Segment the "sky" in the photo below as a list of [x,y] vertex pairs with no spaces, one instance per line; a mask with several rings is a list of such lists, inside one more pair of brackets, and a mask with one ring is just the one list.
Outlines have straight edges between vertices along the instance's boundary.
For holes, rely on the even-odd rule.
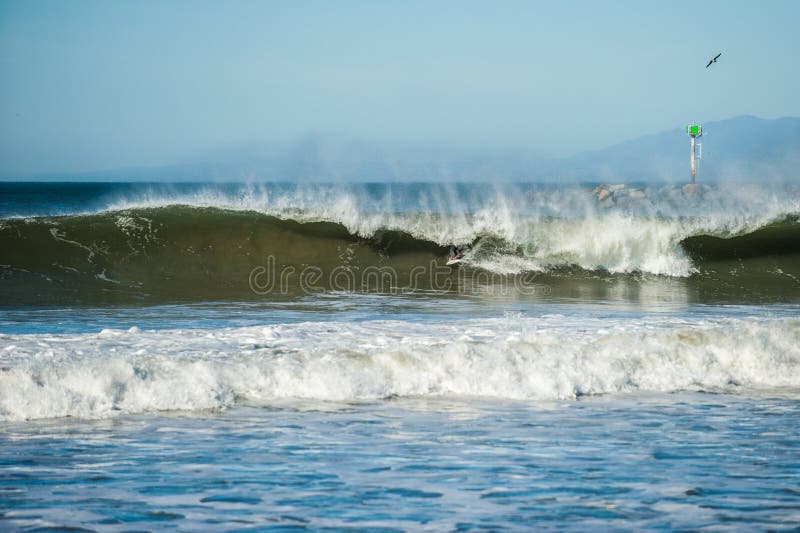
[[[697,121],[706,122],[746,114],[767,118],[800,115],[800,72],[798,68],[800,1],[625,2],[443,1],[84,1],[0,0],[0,177],[89,171],[129,166],[156,166],[201,159],[236,147],[296,142],[309,136],[480,150],[520,150],[543,156],[567,156]],[[706,70],[706,60],[722,51],[719,62]]]

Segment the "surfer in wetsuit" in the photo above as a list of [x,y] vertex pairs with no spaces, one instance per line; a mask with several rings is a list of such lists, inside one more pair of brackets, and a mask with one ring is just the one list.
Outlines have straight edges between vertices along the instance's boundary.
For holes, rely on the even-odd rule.
[[472,246],[469,244],[461,248],[454,245],[450,245],[449,250],[450,248],[450,259],[459,259],[463,258],[466,253],[472,249]]

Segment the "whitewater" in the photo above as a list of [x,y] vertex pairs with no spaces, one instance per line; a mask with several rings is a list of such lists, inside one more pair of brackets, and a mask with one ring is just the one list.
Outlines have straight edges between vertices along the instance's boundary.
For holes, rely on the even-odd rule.
[[143,331],[136,327],[77,335],[1,335],[0,418],[10,420],[66,417],[97,418],[163,410],[225,409],[236,405],[266,405],[285,398],[340,401],[360,401],[404,397],[478,397],[545,400],[574,399],[580,396],[637,391],[672,392],[688,390],[735,393],[748,390],[800,388],[800,319],[723,319],[695,321],[652,317],[630,320],[546,316],[537,318],[500,318],[432,324],[374,320],[358,324],[333,322],[222,329]]
[[[0,188],[0,529],[177,530],[526,530],[534,523],[544,530],[703,530],[730,523],[730,529],[793,530],[800,518],[800,188],[783,184],[710,184],[689,188],[671,184],[291,184],[1,183]],[[470,244],[474,247],[460,267],[446,267],[448,246]]]

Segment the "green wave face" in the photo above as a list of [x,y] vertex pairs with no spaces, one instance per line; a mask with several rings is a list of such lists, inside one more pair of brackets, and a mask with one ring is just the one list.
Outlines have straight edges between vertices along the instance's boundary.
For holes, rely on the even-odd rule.
[[[327,272],[342,266],[356,270],[372,265],[379,267],[389,265],[405,274],[417,265],[441,260],[447,249],[431,243],[419,242],[400,232],[383,232],[369,238],[352,235],[340,224],[328,222],[301,223],[256,213],[227,211],[210,208],[170,207],[66,217],[4,220],[0,228],[0,246],[3,251],[0,287],[4,301],[21,303],[72,302],[77,303],[227,299],[245,299],[265,296],[253,292],[249,281],[254,270],[271,266],[287,274],[287,291],[273,291],[272,297],[295,296],[303,292],[299,284],[299,274],[311,266]],[[309,285],[314,289],[330,289],[323,278]]]
[[[439,298],[466,294],[484,297],[648,300],[686,302],[800,301],[800,224],[796,216],[738,235],[676,234],[673,242],[666,238],[665,251],[691,266],[689,276],[669,276],[639,268],[616,273],[600,264],[587,267],[579,262],[580,250],[559,256],[552,243],[561,241],[590,242],[594,236],[574,235],[594,226],[581,220],[570,226],[542,221],[537,230],[525,234],[531,241],[516,241],[483,232],[475,237],[475,248],[463,266],[446,268],[447,244],[429,237],[414,224],[379,229],[367,235],[358,235],[339,223],[327,221],[300,221],[251,212],[192,207],[172,206],[66,216],[0,220],[0,298],[4,305],[76,305],[154,303],[185,301],[283,299],[332,290],[434,294]],[[609,253],[635,253],[640,242],[613,243]],[[544,247],[542,237],[550,243],[546,261],[536,256]],[[427,218],[428,234],[434,234],[438,220]]]
[[728,237],[709,235],[699,235],[688,237],[680,243],[693,260],[699,263],[732,260],[740,260],[759,257],[792,255],[800,253],[800,220],[795,216],[790,216],[779,222],[767,225],[752,232]]

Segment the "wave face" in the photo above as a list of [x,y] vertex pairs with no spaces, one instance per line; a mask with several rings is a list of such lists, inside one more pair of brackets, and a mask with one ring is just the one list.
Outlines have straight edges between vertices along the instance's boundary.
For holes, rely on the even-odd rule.
[[0,361],[0,419],[13,420],[61,417],[98,418],[160,410],[222,409],[237,404],[264,406],[289,398],[343,401],[356,401],[402,396],[476,396],[512,399],[573,399],[580,396],[633,391],[667,391],[694,390],[720,392],[800,387],[800,319],[720,319],[689,322],[685,319],[608,320],[551,316],[538,318],[475,319],[446,324],[375,321],[360,323],[309,323],[214,330],[139,331],[105,330],[98,334],[64,335],[0,335],[4,348]]
[[691,191],[673,188],[554,188],[511,186],[294,186],[200,186],[135,190],[67,205],[53,203],[5,209],[6,218],[0,220],[1,290],[13,301],[35,294],[112,301],[128,298],[251,298],[250,273],[273,257],[277,267],[305,268],[312,265],[327,273],[339,268],[361,271],[371,267],[393,267],[404,280],[420,265],[443,265],[449,243],[474,243],[475,247],[465,264],[470,269],[501,275],[571,272],[578,277],[594,272],[624,275],[638,274],[686,278],[747,273],[742,261],[758,262],[757,270],[774,272],[777,279],[797,285],[800,250],[800,191],[790,188],[769,191],[758,188],[701,188]]

